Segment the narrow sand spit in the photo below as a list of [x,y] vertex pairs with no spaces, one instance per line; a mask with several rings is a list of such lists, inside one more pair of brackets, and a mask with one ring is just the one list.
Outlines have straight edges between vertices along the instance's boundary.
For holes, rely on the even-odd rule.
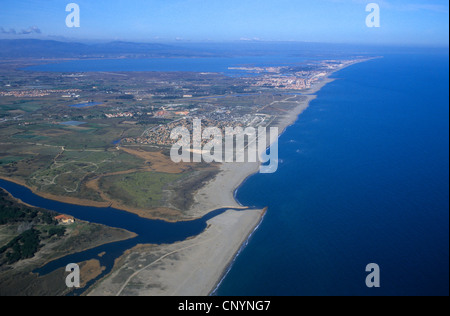
[[249,210],[240,212],[231,210],[208,221],[208,228],[201,234],[194,238],[174,244],[157,246],[147,245],[140,245],[129,251],[117,261],[119,267],[115,268],[111,275],[99,283],[88,295],[93,296],[126,296],[130,295],[149,296],[205,296],[210,294],[237,253],[250,234],[260,222],[264,213],[264,210]]

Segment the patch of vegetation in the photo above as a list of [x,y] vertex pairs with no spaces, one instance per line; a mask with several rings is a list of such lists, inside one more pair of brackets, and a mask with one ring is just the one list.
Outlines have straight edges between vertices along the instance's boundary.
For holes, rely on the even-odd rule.
[[66,228],[62,226],[53,226],[55,227],[50,227],[47,232],[49,237],[52,237],[56,235],[57,237],[61,237],[64,236],[65,232],[66,232]]
[[9,156],[1,158],[0,159],[0,166],[3,165],[7,165],[13,163],[14,163],[23,159],[23,157]]
[[206,168],[203,170],[198,170],[190,173],[188,177],[185,177],[171,184],[169,188],[175,193],[169,202],[178,209],[182,211],[187,210],[192,206],[194,202],[193,197],[195,192],[201,188],[204,184],[213,179],[220,171],[204,167]]
[[0,266],[5,263],[12,264],[21,260],[31,258],[39,249],[42,241],[54,237],[61,238],[67,232],[65,227],[58,226],[58,224],[54,219],[56,213],[49,211],[32,207],[19,203],[10,197],[4,190],[0,189],[0,225],[16,227],[24,227],[22,232],[13,238],[4,246],[0,248]]
[[[0,254],[6,253],[7,263],[10,264],[14,263],[20,260],[27,259],[33,257],[38,250],[40,246],[40,234],[36,229],[31,229],[24,232],[15,238],[5,246],[0,249]],[[7,252],[5,251],[10,250]]]
[[113,199],[133,207],[144,208],[153,208],[163,206],[163,191],[169,184],[174,182],[183,176],[179,174],[171,174],[152,172],[138,172],[129,174],[106,177],[102,178],[100,182],[100,188]]
[[120,95],[122,96],[118,96],[117,99],[124,100],[130,100],[134,99],[134,96],[132,95]]
[[107,151],[66,151],[58,156],[58,159],[51,161],[48,165],[37,170],[26,180],[28,184],[40,190],[54,195],[75,197],[103,202],[103,200],[95,190],[90,189],[84,185],[88,180],[99,176],[99,175],[128,170],[128,169],[139,168],[143,163],[142,159],[136,157],[122,151],[113,150]]
[[31,222],[36,219],[38,215],[38,211],[34,209],[30,209],[22,205],[19,205],[10,200],[7,195],[4,191],[0,190],[0,225],[11,223],[24,222]]

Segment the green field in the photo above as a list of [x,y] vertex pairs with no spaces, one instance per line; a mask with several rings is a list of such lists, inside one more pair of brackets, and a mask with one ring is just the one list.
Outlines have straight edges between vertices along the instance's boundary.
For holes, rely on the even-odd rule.
[[100,180],[100,188],[110,197],[132,207],[149,209],[164,206],[164,189],[170,184],[180,179],[184,175],[176,174],[170,174],[151,172],[139,172],[130,174],[105,177]]
[[143,164],[142,160],[126,153],[122,151],[112,150],[106,151],[102,150],[92,151],[87,150],[85,151],[65,151],[46,168],[37,170],[28,178],[28,183],[42,191],[56,195],[90,199],[94,201],[103,201],[100,197],[98,192],[88,189],[82,185],[83,181],[105,174],[123,171],[135,168],[140,168]]

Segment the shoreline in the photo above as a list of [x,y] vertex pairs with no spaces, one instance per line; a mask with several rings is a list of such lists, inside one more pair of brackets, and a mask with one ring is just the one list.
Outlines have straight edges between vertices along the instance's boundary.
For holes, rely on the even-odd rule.
[[89,289],[82,295],[94,296],[208,296],[217,285],[217,280],[221,280],[237,255],[244,246],[264,218],[265,210],[253,210],[241,212],[230,210],[209,220],[207,228],[200,234],[192,238],[174,244],[154,245],[139,245],[129,250],[117,260],[112,272]]
[[[189,211],[190,216],[196,217],[200,217],[218,208],[233,208],[246,207],[239,203],[236,198],[236,193],[243,184],[252,176],[258,173],[261,165],[259,162],[251,163],[248,162],[240,163],[222,163],[220,167],[220,171],[218,175],[197,191],[194,197],[194,204]],[[306,99],[302,101],[296,101],[300,104],[294,108],[287,114],[281,117],[279,122],[276,125],[278,131],[277,142],[286,130],[296,122],[301,114],[308,108],[311,102],[318,97],[311,94],[319,92],[325,85],[334,81],[336,79],[324,78],[323,80],[307,90]],[[225,207],[219,205],[228,205]]]
[[[0,179],[18,184],[30,190],[36,195],[43,198],[54,201],[68,204],[99,208],[113,208],[138,215],[139,217],[154,220],[162,220],[168,222],[191,221],[199,218],[219,208],[239,208],[244,207],[235,200],[234,194],[246,179],[258,172],[261,163],[258,162],[254,163],[222,163],[220,170],[219,175],[231,168],[221,168],[227,165],[240,165],[244,164],[248,166],[239,170],[244,173],[240,177],[241,181],[236,181],[232,190],[233,197],[228,199],[228,203],[221,204],[220,206],[211,206],[204,211],[200,211],[200,215],[194,215],[197,213],[195,205],[188,211],[190,219],[172,220],[153,215],[150,213],[168,209],[164,207],[156,208],[152,210],[144,210],[122,205],[116,201],[107,201],[103,202],[90,200],[74,197],[60,196],[40,191],[29,185],[23,180],[6,176],[0,174]],[[335,80],[325,77],[321,82],[317,83],[310,88],[302,92],[308,99],[304,101],[300,105],[296,107],[289,113],[282,117],[283,123],[278,126],[279,130],[277,141],[285,130],[295,122],[300,114],[309,107],[309,103],[317,97],[311,94],[318,92],[325,85]],[[200,191],[210,184],[208,183],[198,190]],[[342,68],[330,74],[330,75],[342,69]],[[176,210],[169,209],[175,213]],[[194,214],[190,214],[192,210]],[[206,205],[211,204],[206,202]]]
[[[183,255],[183,260],[175,260],[176,265],[172,264],[163,268],[158,275],[166,275],[157,280],[166,291],[143,289],[136,294],[153,295],[211,295],[218,289],[221,283],[225,278],[239,254],[244,250],[250,239],[262,223],[267,209],[262,210],[251,210],[244,212],[228,211],[208,221],[208,228],[194,238],[168,245],[142,245],[152,247],[150,251],[145,251],[138,255],[155,257],[155,248],[163,255],[148,265],[150,272],[138,266],[135,277],[146,276],[142,282],[145,285],[149,285],[155,271],[152,265],[156,262],[167,261],[173,261],[172,257],[177,257]],[[194,193],[194,204],[188,211],[188,216],[194,219],[201,217],[214,210],[224,208],[247,209],[236,200],[236,194],[240,187],[253,175],[259,172],[260,163],[223,163],[217,176]],[[286,114],[278,117],[274,126],[279,127],[277,142],[285,131],[297,121],[299,117],[317,97],[317,93],[326,85],[336,79],[328,78],[340,70],[355,64],[356,62],[340,68],[331,73],[309,89],[303,92],[306,99],[299,101],[293,101],[299,104]],[[112,284],[112,279],[132,265],[137,264],[136,259],[122,264],[85,292],[89,294],[102,293],[102,295],[114,295],[110,288],[114,288],[118,284]],[[76,200],[78,205],[93,206],[87,201],[69,198],[63,199],[48,194],[37,192],[19,180],[5,178],[0,174],[0,178],[26,187],[39,196],[66,203]],[[128,279],[118,292],[120,295],[124,289],[132,295],[135,288],[127,288]],[[92,207],[111,207],[110,203],[92,202],[98,205]],[[133,248],[129,250],[128,255],[135,255],[141,250]],[[201,244],[205,247],[195,247]]]
[[[139,295],[162,296],[174,295],[179,296],[207,296],[214,295],[231,269],[235,261],[245,248],[264,220],[267,209],[262,210],[252,210],[241,212],[229,211],[208,221],[208,227],[205,231],[191,239],[169,245],[141,245],[130,250],[120,258],[112,272],[86,292],[87,295]],[[260,163],[222,163],[219,174],[196,192],[194,196],[194,204],[189,211],[189,216],[200,217],[215,209],[222,208],[226,205],[233,208],[245,208],[236,198],[236,194],[239,189],[248,179],[259,171]],[[286,115],[277,123],[279,130],[277,141],[287,129],[297,121],[299,117],[309,106],[311,101],[316,99],[317,95],[306,95],[307,98]],[[309,89],[307,93],[316,93],[327,84],[336,79],[324,78],[321,82]],[[148,258],[153,258],[145,267],[137,266],[137,261],[142,262]],[[120,284],[120,288],[113,280],[125,279]],[[144,288],[146,284],[152,284],[152,289]],[[129,269],[135,272],[129,277]],[[128,286],[129,282],[133,282],[133,286]]]
[[[216,282],[213,288],[210,289],[208,296],[214,295],[218,290],[220,286],[231,270],[235,261],[236,261],[238,257],[247,246],[250,240],[262,223],[268,210],[266,206],[258,223],[254,226],[240,246],[228,262]],[[277,140],[284,134],[286,130],[296,122],[301,114],[309,107],[311,101],[315,100],[317,96],[313,95],[309,95],[307,99],[300,104],[287,115],[286,115],[279,128]],[[239,184],[232,189],[232,198],[236,204],[241,205],[236,196],[239,189],[241,187],[245,184],[247,180],[259,172],[260,163],[257,163],[257,166],[252,168],[248,168],[246,173],[241,174],[241,180]],[[334,81],[333,79],[326,78],[323,83],[315,87],[312,91],[317,92],[327,84]]]
[[[302,113],[309,107],[311,102],[317,98],[317,93],[328,84],[338,79],[330,77],[339,71],[355,64],[367,61],[371,59],[363,59],[365,60],[360,60],[339,68],[331,73],[321,81],[317,83],[310,88],[304,91],[303,95],[309,97],[303,101],[291,111],[278,123],[279,133],[276,141],[279,141],[280,137],[285,133],[285,131],[297,121]],[[209,294],[210,295],[214,294],[218,289],[225,278],[231,269],[234,262],[241,252],[247,245],[251,237],[257,230],[261,224],[268,208],[264,208],[264,214],[261,216],[261,220],[248,235],[246,240],[228,263],[221,276],[216,282],[216,285],[211,290]],[[260,164],[258,163],[256,170],[248,169],[247,173],[241,174],[241,183],[233,188],[233,200],[236,204],[240,204],[236,197],[237,192],[242,185],[252,176],[258,173]],[[270,144],[269,148],[273,144]]]
[[215,286],[210,292],[207,296],[212,296],[215,294],[226,277],[231,270],[233,265],[238,257],[245,248],[249,243],[251,239],[262,223],[267,212],[268,208],[266,208],[262,210],[262,212],[261,217],[259,221],[253,229],[248,235],[245,241],[241,246],[234,256],[227,265],[219,280]]

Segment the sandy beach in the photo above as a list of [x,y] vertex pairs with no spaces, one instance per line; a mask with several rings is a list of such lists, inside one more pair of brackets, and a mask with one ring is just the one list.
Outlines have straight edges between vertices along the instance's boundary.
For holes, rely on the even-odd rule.
[[[262,220],[265,210],[252,210],[236,211],[230,210],[208,221],[208,228],[196,237],[180,242],[168,245],[141,245],[129,250],[120,258],[116,260],[113,271],[95,284],[86,294],[96,296],[136,295],[149,296],[169,296],[173,295],[188,296],[197,296],[208,295],[214,290],[238,252],[251,234]],[[246,209],[235,200],[235,191],[248,177],[258,172],[260,167],[260,163],[223,163],[217,176],[206,184],[195,193],[193,206],[184,214],[189,218],[199,218],[214,210],[222,208]],[[279,137],[287,127],[293,124],[301,113],[307,109],[311,101],[316,98],[315,93],[333,79],[326,78],[303,93],[303,97],[288,97],[284,102],[298,103],[285,113],[277,117],[272,126],[278,127]],[[72,202],[82,205],[93,204],[77,200],[70,201],[65,200],[66,204]],[[62,198],[47,195],[43,197],[58,200]]]
[[[220,173],[206,185],[201,188],[194,196],[194,204],[186,214],[187,220],[201,217],[213,210],[220,208],[237,208],[242,207],[234,200],[234,192],[248,177],[259,171],[259,163],[223,163],[220,167]],[[141,217],[149,219],[161,219],[167,221],[175,221],[159,215],[162,213],[172,214],[174,216],[180,216],[180,212],[166,207],[162,207],[149,210],[138,209],[119,203],[104,196],[105,202],[101,202],[72,197],[55,195],[37,190],[36,188],[29,185],[23,180],[0,175],[0,179],[16,183],[29,189],[35,194],[47,199],[70,204],[102,208],[111,207],[136,214]],[[294,123],[302,112],[308,108],[309,104],[316,96],[312,95],[321,89],[324,85],[334,80],[326,78],[309,89],[304,91],[307,100],[300,101],[296,107],[290,112],[280,116],[276,125],[279,130],[279,136],[283,133],[286,128]],[[181,172],[186,167],[186,163],[182,166],[167,165],[170,159],[158,157],[159,159],[155,165],[147,171],[153,171],[175,173]],[[98,178],[87,183],[88,187],[96,188]],[[156,153],[144,153],[148,156],[155,158]],[[122,149],[135,155],[136,151],[129,149]],[[130,173],[136,170],[121,172],[124,173]],[[144,156],[142,158],[149,158]]]
[[[215,289],[239,250],[264,217],[265,210],[247,210],[239,212],[230,210],[225,213],[210,220],[208,228],[201,234],[192,239],[170,245],[141,245],[127,251],[116,263],[112,273],[101,280],[89,291],[87,295],[100,296],[132,295],[151,296],[201,296],[208,295]],[[195,218],[201,217],[213,210],[221,208],[245,208],[236,201],[234,195],[237,188],[249,177],[259,171],[260,163],[223,163],[220,167],[221,171],[218,175],[196,192],[193,205],[186,214],[190,217]],[[310,102],[316,98],[315,93],[328,83],[334,80],[327,78],[304,92],[305,97],[291,111],[279,117],[275,125],[278,127],[279,136],[291,125],[297,120],[299,115],[308,108]]]
[[[220,208],[235,208],[244,207],[236,201],[234,195],[237,188],[249,177],[254,174],[259,172],[260,163],[247,163],[223,163],[220,168],[220,173],[212,180],[200,189],[195,195],[194,199],[195,203],[188,212],[189,216],[194,218],[201,217],[213,210]],[[276,125],[279,133],[278,137],[291,125],[295,122],[300,114],[307,109],[311,101],[315,99],[316,95],[306,95],[304,100],[297,102],[298,104],[293,110],[286,114],[279,117]],[[312,93],[316,92],[327,83],[333,81],[328,79],[314,87],[307,93]]]
[[[201,234],[189,240],[169,245],[140,245],[126,252],[116,263],[112,273],[99,282],[95,286],[88,294],[94,296],[126,296],[130,295],[153,296],[203,296],[208,295],[214,290],[238,252],[261,221],[265,210],[247,210],[239,212],[230,210],[225,213],[212,219],[208,223],[208,228]],[[260,163],[225,163],[220,166],[222,172],[195,193],[194,204],[188,212],[189,216],[195,218],[200,217],[218,208],[242,208],[235,199],[234,192],[250,176],[259,172]],[[278,119],[279,136],[284,132],[286,128],[294,123],[302,112],[307,109],[311,101],[317,97],[314,95],[307,95],[293,110]],[[307,92],[312,94],[332,80],[326,80]]]
[[225,213],[212,219],[208,223],[208,228],[201,234],[193,238],[175,244],[158,246],[148,245],[140,245],[128,251],[116,262],[116,266],[110,276],[97,284],[87,295],[92,296],[206,296],[210,294],[237,253],[250,234],[261,221],[264,210],[234,211],[230,210]]

